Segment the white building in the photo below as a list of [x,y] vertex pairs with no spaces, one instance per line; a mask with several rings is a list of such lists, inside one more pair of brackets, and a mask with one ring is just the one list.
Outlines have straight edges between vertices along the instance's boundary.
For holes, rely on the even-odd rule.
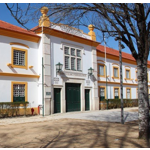
[[[33,107],[36,113],[38,113],[38,106],[44,104],[44,114],[47,115],[54,113],[62,113],[72,111],[99,110],[99,105],[97,75],[97,59],[96,48],[99,43],[95,41],[94,27],[90,24],[89,28],[90,32],[86,34],[79,30],[60,24],[52,24],[46,16],[48,9],[44,6],[41,10],[42,15],[39,21],[39,25],[31,30],[29,31],[24,29],[2,21],[0,21],[0,102],[5,102],[28,101],[29,103],[28,110],[30,114]],[[63,64],[62,71],[56,70],[56,64]],[[94,69],[93,76],[88,76],[88,69]],[[43,68],[42,66],[42,56],[43,58]],[[42,75],[42,67],[43,69],[43,76]],[[42,83],[42,76],[44,81]]]
[[[120,78],[119,59],[119,51],[111,48],[106,47],[106,63],[105,62],[105,50],[104,46],[100,45],[97,48],[97,54],[98,74],[98,82],[99,96],[100,100],[107,98],[110,99],[116,99],[120,98]],[[131,56],[133,55],[123,52],[122,53],[122,64],[123,88],[123,98],[126,99],[137,99],[138,97],[138,92],[137,73],[137,67],[135,59]],[[148,78],[148,86],[150,89],[150,77],[149,79],[150,73],[150,61],[148,61],[147,70],[149,71],[147,72]],[[107,66],[107,77],[106,74],[106,68]]]

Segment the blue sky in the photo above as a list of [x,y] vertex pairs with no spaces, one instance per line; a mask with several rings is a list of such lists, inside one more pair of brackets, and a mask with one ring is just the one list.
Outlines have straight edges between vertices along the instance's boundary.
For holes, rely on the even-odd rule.
[[[11,14],[4,3],[0,3],[0,20],[2,20],[12,24],[15,25],[22,27],[11,15]],[[106,38],[106,45],[111,48],[119,50],[118,49],[118,42],[116,41],[112,38],[108,38],[107,40]],[[28,28],[30,29],[38,25],[38,22],[34,23],[36,22],[30,21],[27,25]],[[125,46],[127,45],[123,45],[126,47],[121,51],[128,53],[132,54],[131,53],[128,47]],[[89,31],[88,28],[84,27],[81,27],[81,31],[82,30],[86,33],[90,32]],[[97,41],[100,42],[102,41],[102,38],[101,40],[98,36],[97,39]],[[148,60],[150,60],[150,56],[149,55]],[[101,43],[102,45],[105,43]],[[97,30],[96,33],[97,35]]]

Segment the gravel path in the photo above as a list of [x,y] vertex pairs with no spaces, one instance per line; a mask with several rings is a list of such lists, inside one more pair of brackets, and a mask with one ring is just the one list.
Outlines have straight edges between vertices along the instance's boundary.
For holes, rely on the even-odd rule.
[[[121,120],[121,110],[119,109],[113,109],[109,110],[103,110],[93,111],[75,112],[63,113],[53,114],[48,116],[44,116],[44,117],[40,115],[36,116],[28,117],[22,117],[8,118],[0,119],[0,125],[5,125],[10,124],[21,123],[34,122],[38,122],[51,120],[55,120],[65,118],[79,119],[88,120],[102,121],[109,122],[120,122]],[[124,118],[125,122],[133,121],[134,120],[138,120],[138,109],[137,107],[134,107],[130,108],[125,108],[124,111]]]

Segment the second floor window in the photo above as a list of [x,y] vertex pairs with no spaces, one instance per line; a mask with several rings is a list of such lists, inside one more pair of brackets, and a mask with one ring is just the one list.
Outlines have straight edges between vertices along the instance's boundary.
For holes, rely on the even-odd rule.
[[104,76],[105,74],[104,69],[104,65],[99,65],[99,74],[100,76]]
[[79,49],[67,46],[64,46],[64,53],[65,65],[65,69],[68,70],[81,71],[81,64],[82,60],[81,55],[81,50]]
[[16,48],[17,47],[12,47],[12,51],[11,56],[12,54],[11,59],[12,57],[11,61],[12,67],[17,68],[27,69],[28,68],[27,64],[28,66],[28,60],[27,56],[28,58],[28,53],[26,49]]
[[129,79],[130,79],[130,70],[126,70],[126,78]]
[[116,67],[113,68],[114,73],[115,74],[113,74],[115,78],[116,78],[120,77],[118,76],[119,72],[118,74],[118,68]]
[[13,57],[14,55],[13,60],[13,65],[25,66],[25,52],[24,51],[14,50],[13,53]]

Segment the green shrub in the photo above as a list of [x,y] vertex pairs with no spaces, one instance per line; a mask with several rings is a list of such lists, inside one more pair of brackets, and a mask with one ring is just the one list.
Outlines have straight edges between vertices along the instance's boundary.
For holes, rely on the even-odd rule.
[[[107,99],[109,100],[104,99],[103,102],[104,104],[105,102],[108,106],[108,109],[119,108],[121,107],[121,99]],[[138,99],[123,99],[123,103],[124,101],[123,106],[126,107],[137,107],[138,105]]]

